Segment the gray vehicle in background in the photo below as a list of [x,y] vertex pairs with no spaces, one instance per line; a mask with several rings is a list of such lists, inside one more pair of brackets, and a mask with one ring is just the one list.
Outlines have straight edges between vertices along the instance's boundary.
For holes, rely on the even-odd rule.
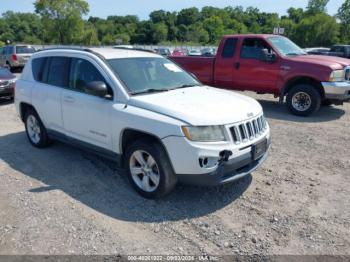
[[12,71],[13,71],[18,68],[23,68],[33,53],[37,52],[36,51],[34,47],[30,45],[8,45],[1,48],[0,49],[0,66],[3,66],[7,68]]

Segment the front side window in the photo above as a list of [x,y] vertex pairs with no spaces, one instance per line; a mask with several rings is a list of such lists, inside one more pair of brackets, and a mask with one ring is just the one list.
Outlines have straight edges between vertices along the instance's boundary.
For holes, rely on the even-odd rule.
[[69,76],[69,88],[73,90],[81,92],[85,92],[85,88],[88,83],[97,81],[99,82],[103,82],[107,85],[108,91],[108,95],[111,96],[113,95],[112,89],[109,87],[105,79],[97,68],[90,62],[84,59],[77,58],[73,58],[71,61],[70,71]]
[[201,85],[196,79],[172,62],[167,59],[158,57],[142,57],[138,58],[131,58],[113,59],[107,60],[116,74],[128,89],[131,94],[136,94],[146,92],[158,92],[167,91],[173,89],[195,86]]
[[272,49],[271,48],[264,40],[255,38],[245,38],[243,42],[240,56],[244,59],[253,59],[260,60],[264,58],[266,54],[270,54],[272,53]]

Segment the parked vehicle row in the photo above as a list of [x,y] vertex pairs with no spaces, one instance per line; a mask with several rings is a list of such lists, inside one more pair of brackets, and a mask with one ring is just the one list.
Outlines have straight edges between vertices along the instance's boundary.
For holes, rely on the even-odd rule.
[[184,48],[176,48],[172,51],[168,48],[158,48],[154,50],[157,53],[164,56],[214,56],[216,51],[212,48],[208,48],[200,49],[193,48],[189,50]]
[[309,55],[286,37],[274,35],[230,35],[224,37],[221,42],[216,57],[179,57],[173,56],[169,58],[189,72],[194,74],[202,83],[221,88],[235,90],[247,90],[259,93],[270,93],[279,98],[281,103],[285,100],[290,111],[294,114],[302,116],[307,116],[317,111],[321,105],[340,104],[350,99],[350,60],[345,58],[326,56]]
[[23,68],[26,63],[29,59],[32,54],[36,52],[35,48],[29,45],[8,45],[0,48],[0,66],[6,67],[7,68],[11,71],[12,71],[19,68]]
[[306,49],[306,52],[309,54],[325,55],[332,56],[336,56],[350,59],[350,45],[335,45],[330,48],[325,48],[321,47],[317,48],[310,48]]
[[46,50],[35,53],[27,64],[16,86],[15,104],[19,115],[24,122],[28,139],[33,146],[40,148],[48,146],[52,138],[85,148],[105,157],[116,160],[126,168],[131,185],[144,197],[153,198],[161,197],[171,192],[178,181],[200,185],[216,185],[232,182],[249,174],[263,163],[266,158],[270,142],[269,126],[264,117],[262,108],[256,100],[236,93],[205,86],[177,65],[160,55],[142,51],[105,48],[92,49],[64,49]]
[[1,68],[0,66],[0,97],[9,97],[7,98],[13,99],[14,97],[14,90],[15,86],[16,78],[7,68]]

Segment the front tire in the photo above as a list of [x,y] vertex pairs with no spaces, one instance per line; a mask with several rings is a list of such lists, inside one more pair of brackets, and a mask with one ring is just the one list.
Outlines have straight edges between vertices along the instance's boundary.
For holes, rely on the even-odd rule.
[[26,112],[24,120],[25,122],[25,127],[27,136],[31,144],[35,147],[39,148],[43,148],[48,146],[50,142],[49,138],[47,134],[47,131],[43,124],[38,115],[35,111],[30,109]]
[[306,84],[300,84],[292,88],[288,93],[286,101],[287,101],[287,106],[291,113],[295,115],[302,116],[308,116],[319,110],[321,103],[321,97],[320,93],[316,90],[314,86]]
[[128,178],[134,189],[143,197],[151,199],[157,199],[168,195],[173,189],[177,183],[177,179],[170,162],[164,149],[158,142],[147,139],[142,139],[135,142],[127,148],[125,155],[125,166],[127,170]]

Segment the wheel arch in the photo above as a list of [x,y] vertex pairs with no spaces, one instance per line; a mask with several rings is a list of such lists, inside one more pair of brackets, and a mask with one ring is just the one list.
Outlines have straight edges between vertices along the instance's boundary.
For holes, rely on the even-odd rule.
[[123,164],[124,162],[125,152],[128,146],[138,139],[143,139],[147,138],[154,142],[158,143],[164,150],[170,162],[171,166],[174,170],[169,154],[164,144],[161,139],[157,136],[148,132],[141,130],[130,128],[124,128],[120,135],[120,140],[119,146],[120,154],[122,159],[121,163]]
[[24,122],[24,118],[26,113],[29,109],[34,110],[37,114],[37,112],[34,107],[30,104],[25,102],[21,102],[19,105],[19,109],[20,115],[21,120]]
[[303,84],[312,85],[320,94],[322,99],[324,99],[325,95],[325,92],[323,87],[320,81],[312,77],[308,76],[296,76],[298,77],[294,77],[288,80],[285,85],[284,85],[280,94],[280,102],[284,102],[284,98],[293,87],[297,85]]

